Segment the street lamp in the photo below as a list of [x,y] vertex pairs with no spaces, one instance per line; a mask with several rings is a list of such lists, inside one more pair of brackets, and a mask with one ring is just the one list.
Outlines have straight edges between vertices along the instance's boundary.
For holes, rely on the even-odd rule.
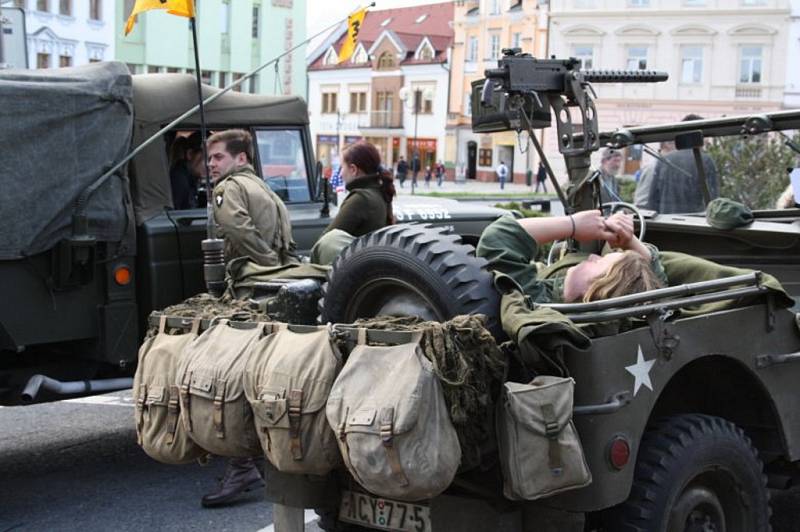
[[[419,154],[419,149],[417,143],[418,121],[418,116],[423,99],[428,100],[433,98],[433,91],[429,88],[422,89],[418,88],[413,90],[413,94],[407,87],[402,87],[399,92],[399,98],[409,109],[413,109],[414,117],[414,134],[412,142],[414,146],[412,165],[412,173],[414,166],[413,160],[416,160],[419,170],[417,171],[422,171],[422,163]],[[411,188],[412,196],[415,192],[416,180],[416,176],[412,176],[412,181]]]

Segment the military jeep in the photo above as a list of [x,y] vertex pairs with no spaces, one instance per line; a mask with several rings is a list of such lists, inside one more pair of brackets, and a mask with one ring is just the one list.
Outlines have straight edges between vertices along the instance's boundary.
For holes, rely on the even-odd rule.
[[[176,74],[130,75],[122,63],[102,63],[82,67],[42,71],[2,71],[1,105],[3,157],[0,164],[4,195],[0,200],[4,221],[0,266],[4,303],[0,312],[0,404],[18,404],[22,396],[27,402],[127,387],[135,365],[137,351],[149,313],[204,291],[200,243],[206,235],[206,208],[176,210],[172,208],[168,151],[173,138],[199,129],[197,112],[147,146],[120,171],[101,181],[103,174],[166,125],[198,104],[194,77]],[[299,253],[306,254],[337,211],[334,205],[327,214],[321,177],[315,165],[306,104],[299,96],[273,97],[228,92],[205,108],[209,129],[244,128],[252,132],[256,145],[257,171],[287,204]],[[422,220],[449,227],[474,243],[483,228],[503,213],[498,209],[416,197],[412,199],[397,198],[395,210],[407,221]],[[203,86],[206,99],[219,90]]]

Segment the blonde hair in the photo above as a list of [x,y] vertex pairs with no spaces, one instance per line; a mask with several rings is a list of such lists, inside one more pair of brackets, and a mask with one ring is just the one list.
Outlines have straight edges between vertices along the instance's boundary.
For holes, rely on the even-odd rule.
[[611,298],[661,288],[662,284],[650,266],[650,261],[635,251],[628,250],[623,252],[622,257],[613,264],[606,273],[595,279],[588,287],[581,301],[586,302]]

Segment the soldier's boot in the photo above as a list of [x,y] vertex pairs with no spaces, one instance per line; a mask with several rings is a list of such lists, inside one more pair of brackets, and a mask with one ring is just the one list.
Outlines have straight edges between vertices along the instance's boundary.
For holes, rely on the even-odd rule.
[[253,458],[230,458],[228,462],[224,475],[218,486],[217,490],[202,497],[201,503],[204,508],[223,506],[230,503],[243,493],[264,486],[264,482],[256,462]]

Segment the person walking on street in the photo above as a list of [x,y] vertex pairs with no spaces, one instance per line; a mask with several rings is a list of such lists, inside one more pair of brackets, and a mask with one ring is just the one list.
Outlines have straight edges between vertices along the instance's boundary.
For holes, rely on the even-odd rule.
[[432,178],[432,170],[430,166],[426,166],[424,177],[425,183],[425,187],[428,188],[430,187],[430,183]]
[[[213,182],[213,205],[218,237],[224,239],[224,250],[226,262],[238,257],[247,256],[254,262],[266,266],[273,266],[296,263],[295,249],[288,212],[281,199],[255,173],[253,166],[253,145],[250,133],[239,129],[217,132],[208,139],[209,172]],[[263,480],[257,462],[258,457],[230,458],[224,475],[216,490],[204,496],[201,501],[203,507],[224,506],[234,501],[240,494],[263,485]]]
[[[642,168],[636,186],[634,194],[634,205],[640,208],[647,208],[647,204],[649,200],[649,196],[655,168],[659,161],[654,162]],[[660,143],[659,154],[663,157],[675,151],[675,144],[671,141],[665,141]]]
[[405,160],[401,155],[397,164],[396,171],[396,176],[400,183],[400,187],[403,188],[408,174],[408,164]]
[[412,191],[415,189],[418,183],[417,178],[418,180],[418,175],[421,169],[421,164],[419,154],[415,152],[411,163],[412,181]]
[[536,182],[535,193],[538,193],[541,185],[543,193],[547,193],[547,173],[545,168],[542,162],[539,162],[536,177]]
[[444,179],[445,173],[445,168],[442,162],[443,161],[439,161],[436,166],[435,171],[437,182],[437,187],[441,188]]
[[499,165],[496,171],[500,184],[501,190],[505,190],[504,189],[505,182],[508,174],[508,169],[503,160],[501,160]]

